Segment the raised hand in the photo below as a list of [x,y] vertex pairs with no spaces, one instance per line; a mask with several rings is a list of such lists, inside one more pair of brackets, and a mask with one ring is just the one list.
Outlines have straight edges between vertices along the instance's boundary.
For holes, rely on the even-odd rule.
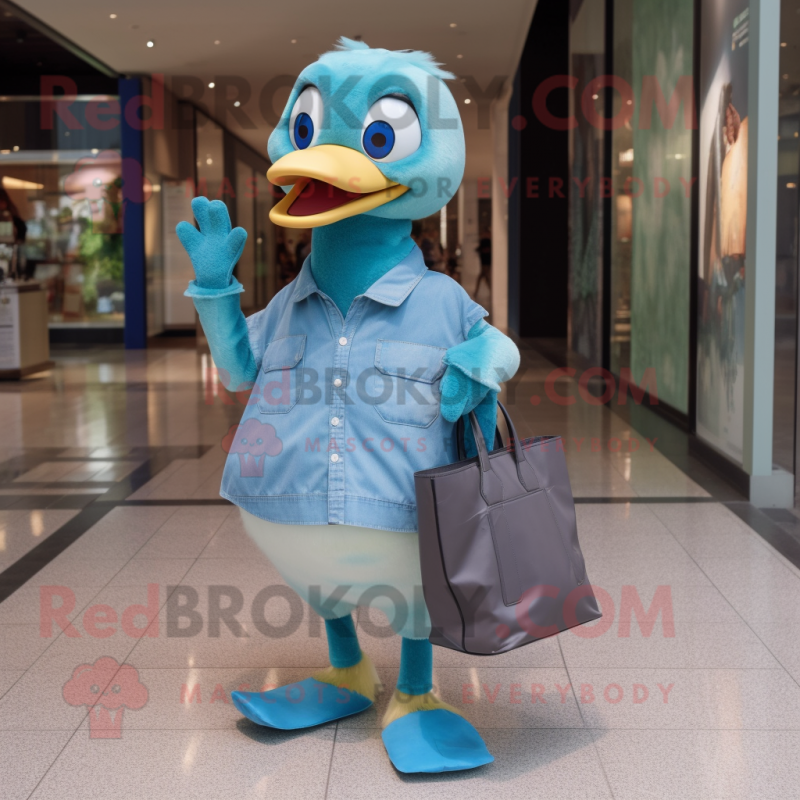
[[231,230],[231,223],[227,208],[223,202],[218,200],[210,201],[205,197],[196,197],[191,204],[193,213],[199,225],[199,230],[189,223],[182,220],[176,227],[176,233],[191,259],[195,273],[197,285],[206,289],[223,289],[230,285],[233,269],[241,256],[248,233],[240,227]]

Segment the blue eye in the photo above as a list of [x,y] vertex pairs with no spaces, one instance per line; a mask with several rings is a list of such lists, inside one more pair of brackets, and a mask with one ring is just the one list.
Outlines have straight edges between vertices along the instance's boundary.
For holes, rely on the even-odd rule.
[[303,112],[296,117],[294,127],[294,141],[298,149],[306,149],[311,143],[314,133],[314,124],[312,119],[307,113]]
[[386,122],[382,120],[376,120],[368,125],[363,136],[363,143],[364,149],[368,156],[374,159],[381,159],[386,157],[393,149],[395,142],[395,133],[393,128]]

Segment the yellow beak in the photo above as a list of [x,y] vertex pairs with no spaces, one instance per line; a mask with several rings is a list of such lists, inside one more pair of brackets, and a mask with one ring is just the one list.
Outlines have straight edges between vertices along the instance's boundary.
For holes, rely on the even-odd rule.
[[303,150],[296,150],[279,159],[267,172],[267,177],[273,184],[282,185],[293,184],[293,189],[270,210],[270,220],[280,226],[294,228],[310,228],[329,224],[370,210],[387,203],[406,192],[409,188],[386,178],[374,162],[358,151],[340,145],[320,145]]

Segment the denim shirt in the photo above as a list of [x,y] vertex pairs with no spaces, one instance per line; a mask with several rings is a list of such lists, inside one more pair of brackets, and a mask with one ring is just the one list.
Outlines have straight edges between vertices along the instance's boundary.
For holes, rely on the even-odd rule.
[[250,345],[258,367],[258,376],[239,427],[232,429],[223,444],[228,453],[220,494],[261,519],[288,524],[344,524],[396,531],[418,530],[413,472],[455,462],[454,425],[443,418],[439,406],[439,384],[445,370],[443,360],[446,350],[465,341],[474,324],[488,314],[453,279],[427,268],[418,247],[353,302],[344,319],[335,304],[316,285],[307,259],[298,277],[276,295],[267,308],[247,318]]

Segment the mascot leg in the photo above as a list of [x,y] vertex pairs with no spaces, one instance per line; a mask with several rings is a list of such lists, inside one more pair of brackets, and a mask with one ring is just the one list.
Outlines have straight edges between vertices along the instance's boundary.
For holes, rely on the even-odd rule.
[[477,731],[457,710],[439,699],[432,693],[432,646],[427,639],[413,639],[403,637],[402,642],[401,663],[397,687],[384,716],[382,737],[389,757],[396,768],[403,773],[431,773],[471,769],[494,761]]
[[313,677],[266,692],[232,692],[232,700],[237,709],[250,720],[264,726],[287,730],[310,727],[333,721],[361,712],[373,704],[380,682],[372,662],[360,649],[352,617],[348,616],[326,621],[331,666]]

